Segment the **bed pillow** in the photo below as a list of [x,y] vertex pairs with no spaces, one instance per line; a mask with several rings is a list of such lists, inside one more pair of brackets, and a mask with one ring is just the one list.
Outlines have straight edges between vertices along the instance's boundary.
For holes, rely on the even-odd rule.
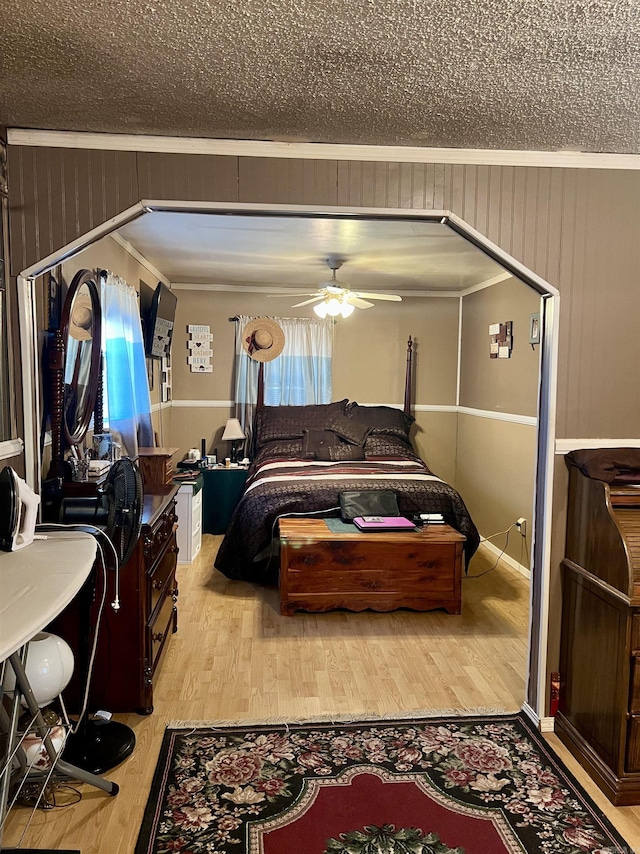
[[329,446],[318,454],[317,459],[321,461],[334,461],[338,462],[347,461],[360,461],[365,459],[365,456],[363,447],[341,441],[336,445]]
[[410,441],[406,437],[402,438],[395,436],[384,434],[373,435],[369,434],[366,440],[364,448],[366,459],[372,458],[389,457],[389,458],[398,457],[405,459],[409,459],[421,462],[420,458],[416,455]]
[[303,431],[302,448],[302,453],[304,458],[311,459],[317,459],[319,453],[330,447],[337,446],[340,440],[336,433],[330,430],[305,430]]
[[370,427],[366,423],[358,421],[345,415],[336,415],[329,423],[328,428],[337,434],[343,440],[351,445],[363,447],[366,439],[370,431]]
[[303,450],[303,456],[307,459],[316,459],[322,461],[355,461],[364,459],[364,448],[341,440],[339,436],[332,430],[305,430],[302,442]]
[[303,430],[326,430],[332,418],[341,415],[345,415],[348,399],[325,404],[302,406],[264,406],[258,411],[256,419],[256,440],[259,448],[267,442],[286,439],[303,438]]
[[254,462],[260,464],[271,460],[294,459],[302,459],[302,439],[287,439],[285,440],[278,440],[263,444],[257,452],[254,458]]
[[362,406],[353,401],[348,408],[348,416],[356,422],[368,426],[371,435],[389,435],[408,440],[411,426],[415,420],[411,415],[405,414],[402,410],[387,406]]

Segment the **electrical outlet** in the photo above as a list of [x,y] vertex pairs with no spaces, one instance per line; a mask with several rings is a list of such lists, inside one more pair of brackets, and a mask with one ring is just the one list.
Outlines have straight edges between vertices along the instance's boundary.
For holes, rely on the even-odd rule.
[[516,522],[516,527],[523,537],[526,537],[526,533],[527,521],[524,517],[520,517]]

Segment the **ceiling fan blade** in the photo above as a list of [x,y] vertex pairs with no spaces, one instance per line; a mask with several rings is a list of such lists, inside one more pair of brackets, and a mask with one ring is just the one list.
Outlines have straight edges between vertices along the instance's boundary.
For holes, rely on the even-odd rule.
[[384,300],[391,301],[402,301],[401,297],[397,295],[389,294],[376,293],[356,292],[355,295],[361,298],[372,299]]
[[292,307],[299,307],[307,305],[318,301],[324,299],[324,295],[316,295],[312,297],[312,298],[296,304],[292,305]]
[[280,298],[284,297],[287,298],[299,296],[313,296],[318,292],[293,292],[289,293],[283,292],[285,293],[270,294],[266,294],[267,298]]
[[365,308],[373,307],[373,303],[364,300],[357,296],[351,293],[345,298],[348,303],[353,305],[358,308],[364,309]]

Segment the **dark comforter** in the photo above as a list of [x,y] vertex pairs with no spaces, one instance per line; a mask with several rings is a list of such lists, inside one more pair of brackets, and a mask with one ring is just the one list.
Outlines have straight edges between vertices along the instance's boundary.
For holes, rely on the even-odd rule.
[[313,514],[320,516],[339,516],[339,493],[348,490],[375,489],[395,490],[400,511],[404,515],[425,512],[442,512],[447,523],[466,536],[465,555],[467,563],[478,547],[479,535],[461,497],[457,491],[431,473],[422,460],[398,443],[385,439],[384,446],[367,443],[375,451],[385,450],[384,456],[370,451],[364,461],[323,462],[287,455],[287,443],[270,443],[274,446],[258,455],[249,472],[245,491],[232,517],[228,531],[220,547],[215,563],[216,568],[229,578],[270,584],[277,578],[278,560],[265,556],[277,534],[277,520],[282,515]]

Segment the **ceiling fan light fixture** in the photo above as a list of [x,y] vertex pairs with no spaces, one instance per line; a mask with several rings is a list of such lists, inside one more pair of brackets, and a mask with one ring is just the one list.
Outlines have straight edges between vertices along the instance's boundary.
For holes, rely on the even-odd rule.
[[314,306],[314,312],[322,319],[326,318],[327,314],[327,305],[325,301],[322,301]]
[[340,300],[335,297],[330,297],[326,302],[326,310],[328,315],[333,317],[337,316],[341,313],[341,309],[342,305]]
[[342,302],[340,312],[342,317],[345,318],[349,317],[354,311],[355,306],[347,302]]

